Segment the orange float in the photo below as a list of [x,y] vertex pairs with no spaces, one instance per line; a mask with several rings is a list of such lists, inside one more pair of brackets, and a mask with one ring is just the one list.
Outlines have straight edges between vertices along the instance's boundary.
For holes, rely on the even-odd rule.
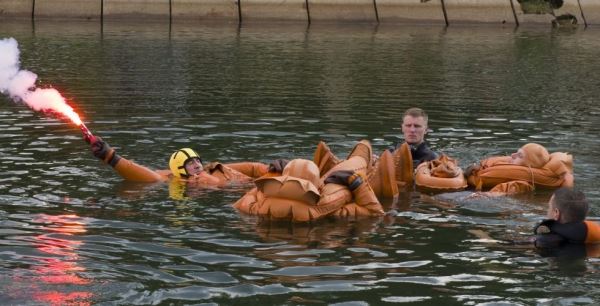
[[[248,192],[234,204],[235,208],[244,213],[272,220],[288,220],[296,222],[309,222],[328,217],[334,217],[350,219],[365,217],[374,217],[383,215],[383,209],[372,189],[365,179],[370,166],[371,148],[369,142],[360,142],[345,161],[334,163],[328,163],[329,158],[323,163],[315,163],[309,160],[297,159],[290,161],[285,167],[280,176],[270,177],[262,177],[254,181],[257,186]],[[353,172],[364,181],[354,189],[350,190],[348,186],[332,183],[324,184],[324,180],[332,173],[339,170],[348,170]],[[329,150],[324,150],[318,156],[329,156],[329,154],[321,154]],[[325,147],[321,149],[329,149]]]
[[499,184],[517,180],[527,182],[536,187],[549,189],[553,189],[561,187],[573,187],[572,172],[572,155],[561,152],[556,152],[551,154],[547,163],[538,168],[512,164],[510,156],[504,156],[492,157],[482,161],[469,175],[467,179],[469,185],[474,187],[479,190],[492,188]]
[[415,183],[418,189],[424,191],[457,191],[465,189],[468,186],[462,170],[458,165],[457,161],[443,154],[441,156],[434,160],[421,163],[415,171]]
[[597,223],[592,221],[583,221],[586,225],[587,231],[586,238],[585,242],[588,243],[592,244],[596,244],[600,243],[600,224]]

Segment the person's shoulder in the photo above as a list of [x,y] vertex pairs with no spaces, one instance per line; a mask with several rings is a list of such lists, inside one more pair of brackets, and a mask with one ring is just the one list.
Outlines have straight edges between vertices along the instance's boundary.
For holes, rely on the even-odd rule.
[[438,153],[432,150],[427,142],[424,142],[419,145],[418,151],[421,151],[425,157],[425,160],[430,161],[428,160],[433,160],[439,157]]

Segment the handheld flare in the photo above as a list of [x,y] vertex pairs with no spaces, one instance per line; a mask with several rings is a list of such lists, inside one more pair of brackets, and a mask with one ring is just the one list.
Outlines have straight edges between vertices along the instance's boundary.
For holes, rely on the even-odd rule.
[[84,136],[84,140],[88,143],[92,143],[96,138],[82,121],[81,124],[79,126]]

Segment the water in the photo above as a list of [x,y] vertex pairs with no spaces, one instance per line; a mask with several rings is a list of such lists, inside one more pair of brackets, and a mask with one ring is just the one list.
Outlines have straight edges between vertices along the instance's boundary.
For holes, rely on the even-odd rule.
[[[189,146],[198,150],[206,161],[272,160],[278,158],[311,158],[318,140],[325,140],[342,158],[360,138],[370,139],[377,153],[401,139],[400,123],[403,110],[414,105],[426,109],[430,116],[429,142],[434,149],[459,159],[462,166],[491,155],[510,153],[526,142],[537,141],[552,151],[570,151],[574,156],[576,185],[585,192],[592,206],[590,216],[600,216],[599,163],[596,156],[600,146],[599,127],[600,66],[598,29],[554,30],[547,28],[506,28],[371,26],[244,25],[240,30],[234,25],[184,25],[104,23],[40,22],[2,21],[0,37],[14,37],[20,44],[22,68],[38,73],[40,86],[55,86],[75,105],[90,129],[108,141],[120,154],[155,169],[166,169],[168,156],[179,147]],[[528,242],[533,225],[544,216],[549,193],[494,199],[470,199],[467,192],[437,195],[404,193],[398,203],[385,203],[386,210],[398,212],[383,219],[361,222],[327,221],[311,225],[267,223],[239,214],[230,206],[247,190],[244,186],[226,190],[189,190],[178,194],[166,184],[144,185],[126,183],[92,156],[77,129],[66,122],[37,113],[2,96],[0,114],[0,301],[4,304],[249,304],[300,304],[377,305],[390,303],[491,305],[586,304],[600,301],[598,249],[578,250],[558,256],[537,253]]]

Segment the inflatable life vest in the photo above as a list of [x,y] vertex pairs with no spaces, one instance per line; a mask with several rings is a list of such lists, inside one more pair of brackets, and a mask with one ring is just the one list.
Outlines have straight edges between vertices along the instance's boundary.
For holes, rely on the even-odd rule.
[[[383,210],[369,185],[364,183],[352,192],[345,186],[336,184],[323,184],[319,171],[318,166],[309,160],[296,159],[289,162],[284,169],[281,176],[260,178],[255,181],[256,187],[247,193],[232,206],[244,213],[270,219],[289,220],[297,222],[303,222],[314,221],[329,216],[348,218],[370,217],[383,215]],[[357,156],[346,162],[340,163],[330,170],[345,170],[366,169],[368,163],[362,158]]]
[[411,150],[409,144],[405,142],[399,148],[395,150],[393,154],[394,160],[394,171],[396,179],[396,183],[398,184],[400,190],[405,190],[409,188],[412,188],[414,180],[414,170],[413,166],[414,162],[412,156]]
[[572,155],[561,152],[556,152],[551,154],[548,162],[540,168],[536,168],[512,164],[509,156],[492,157],[482,161],[478,168],[474,169],[467,179],[469,185],[475,187],[479,190],[492,188],[499,184],[515,180],[525,181],[535,186],[535,187],[552,189],[560,187],[568,187],[572,182],[565,180],[566,174],[572,174]]
[[592,244],[596,244],[600,243],[600,224],[596,222],[590,221],[583,221],[586,225],[587,231],[585,242],[588,243]]
[[415,184],[419,190],[436,191],[458,191],[467,187],[467,183],[462,170],[458,165],[457,161],[443,154],[435,160],[421,163],[417,168],[415,172]]
[[[378,199],[393,199],[397,198],[399,190],[400,192],[412,187],[413,181],[412,155],[408,144],[404,143],[392,154],[389,150],[384,151],[376,162],[371,162],[372,151],[369,141],[363,140],[356,145],[350,153],[347,160],[355,156],[359,156],[368,161],[367,167],[361,170],[366,172],[369,183]],[[326,144],[321,141],[318,145],[314,155],[314,162],[318,165],[322,178],[325,179],[332,168],[333,168],[342,161],[334,155]]]

